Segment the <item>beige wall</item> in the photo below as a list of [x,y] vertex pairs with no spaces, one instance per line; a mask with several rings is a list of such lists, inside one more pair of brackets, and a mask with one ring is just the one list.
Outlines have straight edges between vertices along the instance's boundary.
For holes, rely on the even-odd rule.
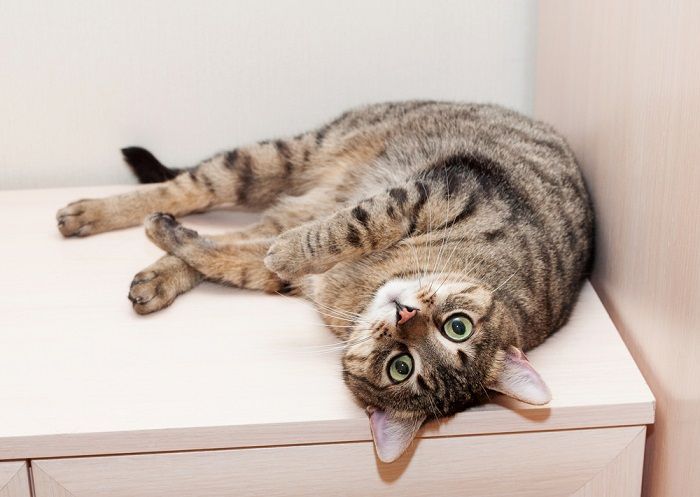
[[540,2],[535,115],[554,124],[567,135],[580,160],[597,209],[598,223],[597,258],[593,282],[657,398],[657,421],[648,437],[644,489],[646,497],[681,497],[700,496],[700,272],[700,29],[700,2],[693,0],[663,1],[547,0]]

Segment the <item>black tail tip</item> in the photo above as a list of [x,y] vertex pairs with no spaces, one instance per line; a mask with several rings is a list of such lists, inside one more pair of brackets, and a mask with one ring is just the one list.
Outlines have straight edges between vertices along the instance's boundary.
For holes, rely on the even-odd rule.
[[166,181],[172,179],[178,174],[177,170],[168,168],[158,161],[154,155],[146,149],[139,147],[126,147],[121,149],[124,159],[141,183],[156,183]]

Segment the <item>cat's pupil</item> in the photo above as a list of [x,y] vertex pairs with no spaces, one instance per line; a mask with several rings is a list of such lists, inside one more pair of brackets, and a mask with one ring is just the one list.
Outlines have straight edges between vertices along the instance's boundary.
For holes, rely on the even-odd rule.
[[398,360],[395,365],[396,371],[401,375],[407,375],[410,371],[409,365],[404,361],[402,360]]
[[459,335],[463,335],[466,331],[466,327],[465,325],[462,321],[455,319],[452,323],[452,328],[453,332]]

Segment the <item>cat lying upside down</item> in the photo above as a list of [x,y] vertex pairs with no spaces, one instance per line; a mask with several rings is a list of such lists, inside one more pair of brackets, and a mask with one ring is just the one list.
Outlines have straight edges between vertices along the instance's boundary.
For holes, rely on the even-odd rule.
[[[142,148],[123,149],[126,160],[143,183],[164,182],[153,188],[103,199],[78,200],[57,212],[58,226],[63,236],[85,236],[144,223],[147,236],[168,254],[135,276],[128,295],[137,314],[160,311],[204,279],[264,291],[299,294],[313,301],[328,327],[344,342],[343,377],[350,390],[367,409],[378,458],[388,463],[403,453],[424,421],[454,414],[484,399],[490,389],[532,404],[548,403],[551,393],[521,351],[535,347],[566,322],[591,261],[593,213],[581,175],[567,143],[548,126],[497,106],[416,101],[373,105],[346,112],[327,125],[292,138],[262,142],[219,154],[187,170],[168,169]],[[202,235],[179,224],[174,218],[223,204],[262,211],[261,221],[243,230],[215,236]]]

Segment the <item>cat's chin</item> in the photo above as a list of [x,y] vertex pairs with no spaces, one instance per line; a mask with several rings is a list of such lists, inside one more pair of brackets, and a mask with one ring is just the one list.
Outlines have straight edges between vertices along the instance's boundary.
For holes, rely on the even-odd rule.
[[368,308],[370,312],[385,309],[393,310],[394,306],[394,302],[398,301],[406,305],[418,308],[421,304],[420,295],[422,290],[438,291],[443,290],[447,291],[454,284],[464,279],[462,275],[449,273],[444,275],[438,274],[428,274],[418,278],[407,279],[399,278],[391,279],[378,288],[370,305]]
[[387,307],[394,310],[394,302],[399,301],[407,305],[417,306],[419,303],[417,299],[416,294],[420,287],[420,283],[418,279],[392,279],[383,284],[376,292],[369,309],[372,310],[378,310]]

